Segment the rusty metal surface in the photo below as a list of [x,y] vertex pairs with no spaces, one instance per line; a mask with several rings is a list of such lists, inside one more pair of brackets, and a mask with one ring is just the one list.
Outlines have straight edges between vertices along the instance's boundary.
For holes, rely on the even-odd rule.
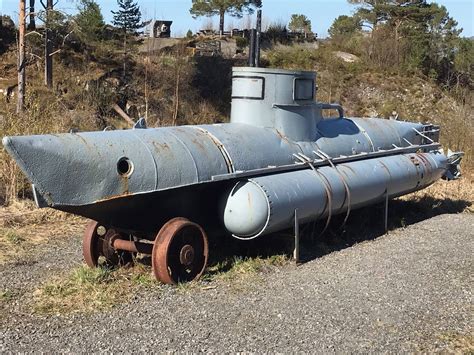
[[153,244],[149,243],[145,243],[128,240],[121,239],[117,238],[112,241],[112,246],[115,250],[119,250],[126,251],[134,253],[139,253],[151,255],[152,254]]
[[206,266],[208,257],[208,245],[207,236],[203,229],[198,225],[184,218],[177,217],[167,222],[161,229],[156,237],[152,255],[152,267],[155,277],[162,282],[168,284],[176,284],[180,282],[185,282],[197,279],[202,275]]
[[118,244],[118,240],[124,238],[124,237],[113,229],[107,229],[99,223],[95,221],[90,221],[84,232],[83,239],[83,243],[82,247],[84,260],[89,267],[97,267],[100,263],[100,258],[103,257],[105,264],[113,266],[120,265],[124,265],[132,261],[132,251],[118,250],[114,249],[113,245]]
[[[40,207],[80,206],[103,202],[128,196],[153,192],[211,181],[213,176],[239,171],[245,171],[295,163],[294,154],[302,153],[309,156],[316,150],[322,150],[332,157],[349,156],[361,153],[393,149],[393,145],[403,147],[408,145],[406,141],[416,144],[421,139],[412,128],[422,129],[423,125],[375,119],[336,119],[320,121],[317,126],[319,138],[315,141],[295,142],[273,128],[262,128],[238,123],[197,126],[169,127],[154,129],[138,129],[132,130],[32,136],[6,137],[3,141],[6,148],[15,159],[33,184],[35,199]],[[79,182],[75,176],[82,176]],[[125,165],[119,170],[120,164]],[[359,127],[364,127],[363,133]]]
[[86,263],[89,267],[95,267],[98,265],[99,253],[97,246],[97,237],[98,239],[97,229],[99,226],[98,222],[94,221],[90,221],[87,226],[84,232],[82,248],[83,252],[83,256]]
[[[366,159],[372,153],[387,155],[400,153],[394,146],[429,150],[438,149],[431,145],[410,147],[408,142],[415,144],[421,139],[412,128],[422,129],[424,125],[374,119],[337,119],[320,121],[318,125],[319,134],[324,136],[313,142],[293,142],[274,128],[262,128],[237,123],[214,125],[176,127],[54,135],[9,137],[4,139],[4,144],[33,184],[35,199],[40,207],[50,206],[110,224],[134,229],[133,224],[138,226],[137,217],[147,213],[151,205],[156,209],[163,194],[169,190],[179,190],[189,186],[194,189],[183,195],[176,192],[176,209],[167,208],[183,216],[186,200],[193,198],[189,192],[198,191],[198,184],[212,184],[215,176],[224,176],[228,179],[236,178],[243,173],[251,174],[267,169],[276,171],[281,167],[284,171],[288,166],[300,169],[301,165],[294,155],[314,156],[313,151],[322,151],[336,159],[345,158]],[[377,132],[386,128],[384,135],[392,138],[382,142]],[[118,162],[124,162],[123,172],[118,171]],[[208,190],[202,190],[202,194],[209,195]],[[79,182],[75,176],[82,176]],[[363,133],[359,127],[364,127]]]

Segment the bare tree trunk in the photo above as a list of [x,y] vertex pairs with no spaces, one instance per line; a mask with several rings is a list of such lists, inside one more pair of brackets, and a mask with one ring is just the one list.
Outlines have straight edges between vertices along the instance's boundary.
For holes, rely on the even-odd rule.
[[125,29],[124,35],[124,39],[123,46],[124,50],[123,63],[123,79],[125,82],[126,74],[126,70],[127,52],[127,34]]
[[18,52],[18,86],[17,109],[17,113],[24,111],[24,99],[26,83],[26,74],[25,51],[25,0],[20,0],[19,7],[19,29]]
[[36,16],[35,11],[35,0],[29,0],[29,19],[28,30],[36,30],[35,17]]
[[224,28],[224,21],[225,11],[221,10],[220,12],[220,16],[219,31],[219,35],[222,36],[223,36]]
[[48,88],[52,88],[53,84],[53,59],[51,54],[53,50],[52,33],[51,28],[51,13],[53,9],[53,0],[47,0],[46,13],[46,19],[45,28],[46,26],[45,35],[45,84]]
[[396,56],[396,60],[397,68],[400,68],[400,62],[399,43],[399,27],[401,26],[402,22],[401,20],[397,20],[395,24],[395,44]]
[[176,80],[175,93],[174,104],[173,121],[172,125],[176,127],[178,115],[179,109],[179,91],[180,71],[180,66],[179,63],[177,67]]
[[[145,94],[145,120],[148,121],[148,110],[149,106],[148,95],[148,63],[147,63],[145,65]],[[147,57],[146,59],[147,61],[148,62],[149,58]]]
[[147,54],[145,58],[144,65],[145,63],[145,79],[144,86],[145,106],[145,120],[148,122],[149,99],[148,96],[149,95],[148,90],[148,73],[150,61],[149,52],[149,45],[150,41],[147,41]]

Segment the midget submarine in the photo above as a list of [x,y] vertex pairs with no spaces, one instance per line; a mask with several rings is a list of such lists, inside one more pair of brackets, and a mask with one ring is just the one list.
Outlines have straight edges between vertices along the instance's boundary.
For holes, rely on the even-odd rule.
[[[103,262],[112,265],[122,265],[131,262],[135,253],[151,254],[153,274],[162,282],[171,284],[198,279],[205,269],[209,254],[208,235],[227,236],[247,240],[291,228],[296,224],[319,220],[328,224],[334,214],[345,214],[346,221],[352,210],[423,189],[441,178],[450,180],[460,177],[459,164],[463,153],[444,153],[439,143],[439,127],[434,125],[373,118],[347,118],[341,105],[320,103],[316,99],[316,72],[249,67],[235,67],[232,73],[231,123],[152,128],[146,128],[142,121],[132,129],[107,131],[3,137],[3,145],[31,182],[35,201],[38,207],[49,207],[91,219],[83,235],[83,253],[85,261],[91,268]],[[324,110],[338,113],[335,117],[325,118]]]

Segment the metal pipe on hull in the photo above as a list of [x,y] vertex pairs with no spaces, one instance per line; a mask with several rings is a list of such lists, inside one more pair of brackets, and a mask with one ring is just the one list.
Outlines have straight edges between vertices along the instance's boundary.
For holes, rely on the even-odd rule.
[[307,222],[347,211],[350,202],[351,210],[383,200],[386,193],[391,198],[421,189],[433,183],[443,175],[447,168],[447,157],[437,152],[431,153],[416,153],[377,158],[319,168],[314,171],[310,169],[258,177],[238,182],[224,199],[221,217],[227,230],[236,238],[249,239],[290,227],[293,221],[292,212],[297,209],[300,222]]

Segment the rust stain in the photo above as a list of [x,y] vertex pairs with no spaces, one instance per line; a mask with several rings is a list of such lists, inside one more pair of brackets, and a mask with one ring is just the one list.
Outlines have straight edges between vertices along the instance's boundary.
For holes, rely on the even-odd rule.
[[286,139],[286,137],[277,129],[275,130],[278,136],[283,139]]
[[156,153],[161,154],[166,153],[164,154],[172,153],[172,151],[167,143],[160,143],[156,141],[153,141],[151,142],[156,152]]
[[127,191],[126,193],[114,195],[108,196],[102,199],[97,200],[93,203],[99,203],[113,200],[118,199],[125,197],[135,195]]
[[427,157],[422,153],[416,153],[419,159],[423,162],[427,169],[431,169],[433,168],[431,163]]
[[122,176],[120,177],[122,188],[122,194],[129,194],[129,180],[128,176]]
[[410,159],[413,164],[417,167],[420,165],[420,161],[413,156],[410,156]]
[[78,134],[75,134],[75,136],[76,136],[89,148],[91,148],[88,142],[85,138]]
[[355,170],[350,166],[348,165],[342,165],[341,163],[340,167],[350,170],[355,176],[356,174]]
[[206,148],[202,143],[201,141],[196,138],[193,138],[191,141],[201,150],[204,152],[206,152]]

